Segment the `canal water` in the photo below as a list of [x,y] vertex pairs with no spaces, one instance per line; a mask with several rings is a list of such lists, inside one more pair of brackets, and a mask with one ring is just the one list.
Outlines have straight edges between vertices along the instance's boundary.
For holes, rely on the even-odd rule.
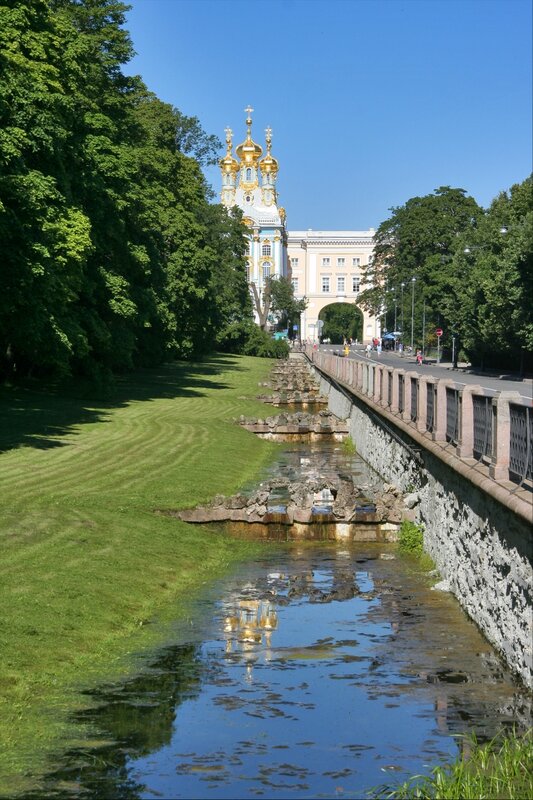
[[[101,742],[66,755],[61,768],[47,778],[44,797],[125,800],[136,798],[361,798],[375,787],[392,784],[455,757],[463,745],[460,736],[473,730],[481,740],[528,718],[526,697],[451,595],[430,588],[432,581],[393,545],[375,543],[341,544],[290,544],[265,551],[263,558],[242,566],[205,592],[187,619],[176,626],[175,645],[159,653],[148,670],[124,684],[107,687],[92,698],[96,706],[81,717],[100,732]],[[317,466],[308,445],[288,446],[278,460],[277,474],[287,474],[308,457],[310,472]],[[370,491],[375,479],[356,458],[336,446],[337,467],[361,470],[361,481]]]

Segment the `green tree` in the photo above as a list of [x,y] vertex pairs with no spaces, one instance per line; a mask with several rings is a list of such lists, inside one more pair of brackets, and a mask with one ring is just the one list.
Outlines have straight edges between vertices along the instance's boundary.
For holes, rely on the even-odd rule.
[[363,321],[361,312],[353,305],[345,303],[334,303],[324,308],[320,313],[320,318],[324,323],[321,334],[322,339],[329,339],[332,343],[339,344],[343,343],[344,339],[351,338],[355,340],[362,340],[363,326]]
[[299,300],[295,298],[293,285],[289,278],[283,276],[271,279],[269,283],[270,295],[270,309],[271,313],[278,315],[278,328],[283,329],[288,328],[289,332],[289,338],[293,338],[293,325],[298,325],[298,332],[300,329],[300,317],[307,306],[307,299],[303,298]]
[[[450,314],[452,289],[455,279],[453,272],[453,257],[459,247],[461,234],[470,235],[484,214],[473,198],[466,196],[465,190],[443,186],[428,196],[411,198],[402,206],[391,209],[391,217],[380,224],[375,236],[375,248],[373,261],[363,273],[363,283],[366,287],[359,299],[362,306],[376,315],[388,312],[387,327],[394,326],[392,296],[395,291],[398,304],[403,296],[404,307],[399,309],[399,319],[404,318],[404,324],[410,315],[409,298],[412,277],[416,278],[415,314],[416,330],[421,331],[421,319],[424,306],[428,323],[439,324],[449,332],[453,323]],[[401,292],[401,283],[405,284],[405,292]]]
[[530,176],[522,183],[513,185],[508,192],[502,192],[494,201],[471,235],[462,239],[453,261],[453,273],[456,277],[450,297],[450,315],[455,314],[456,326],[467,355],[473,362],[483,366],[495,366],[524,370],[531,367],[530,359],[533,348],[533,311],[531,301],[533,285],[533,227],[532,180]]

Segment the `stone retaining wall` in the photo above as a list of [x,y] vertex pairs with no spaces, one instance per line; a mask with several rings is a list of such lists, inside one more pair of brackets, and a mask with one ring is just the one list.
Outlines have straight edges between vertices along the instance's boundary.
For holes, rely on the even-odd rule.
[[415,509],[417,522],[424,526],[424,544],[451,591],[519,678],[529,687],[533,687],[531,527],[527,520],[494,497],[490,492],[471,482],[416,436],[410,436],[401,423],[395,425],[389,416],[376,414],[370,406],[352,392],[347,395],[321,375],[321,393],[328,395],[330,411],[349,420],[350,434],[359,454],[388,482],[396,484],[402,491],[416,495]]

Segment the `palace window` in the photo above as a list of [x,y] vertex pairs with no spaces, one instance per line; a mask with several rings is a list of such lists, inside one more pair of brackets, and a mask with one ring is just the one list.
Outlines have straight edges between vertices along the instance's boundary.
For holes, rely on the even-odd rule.
[[270,262],[264,262],[263,265],[263,279],[266,280],[270,277],[271,271],[271,266]]
[[338,276],[337,279],[337,292],[340,293],[344,293],[345,291],[345,277],[343,276]]
[[322,293],[329,293],[330,291],[330,277],[328,276],[323,276],[322,279]]
[[299,263],[299,259],[297,257],[293,257],[290,259],[291,267],[296,268],[297,268]]
[[344,257],[340,257],[338,258],[337,259],[337,266],[343,267],[345,264],[345,259]]
[[352,292],[357,293],[359,292],[360,284],[360,278],[357,276],[352,276]]
[[292,280],[292,285],[294,294],[296,294],[298,291],[298,286],[299,282],[298,277],[293,277]]
[[246,279],[248,283],[250,280],[250,264],[247,264],[246,267]]
[[329,266],[330,264],[330,258],[328,257],[323,257],[322,260],[322,266]]
[[263,243],[262,246],[262,256],[271,256],[271,247],[270,243]]
[[357,267],[361,266],[360,265],[361,260],[360,257],[356,257],[352,258],[352,266]]
[[248,194],[245,198],[246,202],[249,203],[251,202],[251,196],[249,195]]
[[252,179],[252,172],[251,168],[247,168],[246,171],[246,181],[251,181]]

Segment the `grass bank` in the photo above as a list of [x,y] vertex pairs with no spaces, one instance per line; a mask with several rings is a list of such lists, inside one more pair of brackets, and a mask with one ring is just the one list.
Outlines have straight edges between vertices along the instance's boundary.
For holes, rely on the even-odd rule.
[[127,673],[135,662],[131,655],[160,642],[162,627],[146,626],[146,621],[179,613],[179,602],[236,560],[256,552],[258,546],[235,541],[154,513],[158,509],[187,507],[207,500],[217,493],[231,493],[254,475],[273,451],[273,445],[254,437],[231,422],[239,414],[255,415],[261,407],[253,398],[271,363],[260,359],[219,356],[197,365],[172,364],[121,379],[103,400],[81,393],[81,389],[4,388],[0,392],[0,594],[0,742],[0,793],[10,795],[27,788],[47,766],[47,758],[81,733],[69,720],[69,714],[84,702],[79,690]]
[[479,744],[474,736],[462,738],[462,754],[455,762],[437,767],[427,776],[416,776],[407,782],[371,796],[393,800],[417,798],[424,800],[492,800],[499,798],[510,800],[527,800],[533,796],[533,737],[531,731],[524,736],[503,734],[484,744]]

